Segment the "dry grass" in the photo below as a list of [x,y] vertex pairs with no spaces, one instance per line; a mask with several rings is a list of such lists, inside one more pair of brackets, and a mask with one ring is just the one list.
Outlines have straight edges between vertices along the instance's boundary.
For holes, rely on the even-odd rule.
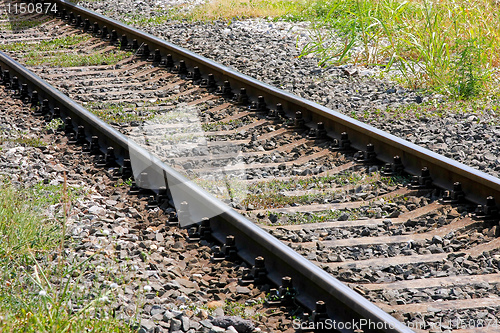
[[212,0],[203,5],[197,7],[189,14],[189,18],[196,20],[201,20],[205,21],[225,19],[240,18],[271,17],[280,17],[292,13],[300,12],[306,8],[309,2],[310,1],[294,1],[248,0]]

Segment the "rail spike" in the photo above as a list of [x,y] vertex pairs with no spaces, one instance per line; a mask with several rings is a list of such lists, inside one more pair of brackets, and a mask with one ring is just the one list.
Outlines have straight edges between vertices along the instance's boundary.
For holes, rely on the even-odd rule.
[[240,92],[239,94],[235,94],[232,100],[232,102],[236,104],[237,105],[246,105],[249,103],[249,99],[246,90],[246,88],[242,87],[241,89],[240,87]]
[[294,119],[290,119],[286,125],[287,128],[290,129],[295,129],[299,130],[304,129],[305,125],[305,121],[304,119],[301,111],[296,111]]
[[211,233],[210,220],[208,217],[204,217],[199,225],[191,227],[188,231],[188,240],[191,242],[200,241],[205,240],[205,241],[211,238]]
[[404,165],[402,164],[401,157],[397,155],[393,157],[393,162],[391,163],[386,163],[384,167],[382,167],[381,174],[387,177],[401,175],[404,171]]
[[233,235],[229,235],[226,237],[226,241],[222,248],[216,245],[213,249],[213,256],[211,257],[211,261],[216,262],[220,262],[225,260],[232,261],[233,261],[237,259],[237,250],[235,241],[235,237]]
[[267,271],[265,267],[265,260],[262,256],[258,256],[260,257],[255,258],[255,265],[250,269],[246,269],[244,270],[242,278],[239,279],[238,284],[245,286],[250,284],[259,285],[265,284],[267,280]]
[[433,185],[433,181],[430,175],[430,171],[427,167],[423,167],[421,170],[421,175],[419,176],[413,176],[412,180],[411,181],[410,188],[415,190],[426,189],[432,189]]
[[319,333],[326,333],[330,331],[329,326],[327,322],[329,318],[326,311],[326,304],[321,300],[316,302],[315,309],[311,315],[310,322],[305,325],[306,328],[302,330],[302,332]]
[[465,194],[463,190],[462,189],[462,185],[460,182],[456,182],[453,184],[453,188],[450,192],[449,190],[445,191],[442,201],[444,203],[452,204],[456,204],[461,203],[465,201]]
[[267,105],[263,96],[258,96],[258,99],[251,104],[250,109],[252,111],[258,112],[262,112],[266,113],[270,110],[269,109]]
[[479,205],[476,209],[475,214],[478,219],[481,219],[487,221],[491,220],[495,220],[495,221],[500,219],[500,210],[498,206],[496,205],[495,198],[492,196],[488,196],[486,199],[486,204],[484,205]]
[[288,276],[282,277],[281,286],[277,289],[270,289],[269,294],[265,302],[269,306],[284,306],[286,307],[295,305],[295,299],[297,295],[297,290],[293,287],[292,278]]
[[369,165],[376,164],[377,162],[376,158],[377,154],[376,154],[374,145],[372,143],[368,143],[366,146],[366,150],[364,151],[358,151],[358,158],[355,160],[359,163],[366,164],[364,165]]

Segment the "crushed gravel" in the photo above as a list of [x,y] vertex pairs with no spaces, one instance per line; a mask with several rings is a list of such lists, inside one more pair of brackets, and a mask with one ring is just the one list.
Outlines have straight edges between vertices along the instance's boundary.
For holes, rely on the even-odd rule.
[[[319,103],[344,114],[355,117],[374,126],[497,177],[500,175],[500,128],[496,110],[486,109],[481,112],[467,111],[441,111],[445,97],[438,95],[420,96],[418,92],[402,88],[397,83],[377,78],[379,73],[376,69],[350,65],[321,68],[317,66],[317,60],[310,56],[299,58],[301,47],[310,40],[306,23],[276,22],[264,19],[250,19],[225,22],[186,22],[172,21],[156,26],[139,27],[146,31],[265,82]],[[83,1],[79,4],[137,27],[129,13],[142,13],[146,15],[159,15],[158,6],[169,8],[177,6],[177,1]],[[414,104],[418,102],[435,104],[437,112],[423,116],[408,110],[393,118],[393,109]]]

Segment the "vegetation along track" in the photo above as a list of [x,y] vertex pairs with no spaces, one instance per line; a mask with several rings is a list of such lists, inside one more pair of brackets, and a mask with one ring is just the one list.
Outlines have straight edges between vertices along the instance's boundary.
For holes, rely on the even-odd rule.
[[[126,157],[130,157],[137,185],[154,190],[162,198],[166,198],[160,185],[166,185],[168,198],[179,210],[179,219],[198,221],[209,215],[214,236],[223,242],[229,234],[235,235],[238,252],[246,260],[253,263],[256,256],[264,255],[271,280],[278,284],[283,274],[292,276],[301,302],[312,309],[316,300],[325,299],[327,315],[335,319],[367,318],[379,322],[397,323],[357,294],[362,295],[415,330],[428,330],[441,325],[464,332],[471,321],[477,325],[495,324],[500,317],[498,302],[500,243],[497,238],[498,210],[493,197],[500,198],[499,180],[307,101],[261,83],[175,46],[63,1],[57,1],[58,17],[25,14],[3,21],[4,26],[23,27],[20,31],[1,32],[1,48],[42,78],[111,125],[104,124],[67,98],[26,74],[8,57],[2,56],[3,82],[16,94],[30,102],[36,89],[46,100],[37,110],[40,115],[52,115],[58,106],[71,140],[83,144],[98,155],[99,148],[114,146],[118,164],[127,166]],[[262,228],[313,262],[315,266],[266,234]],[[231,210],[200,189],[197,184],[235,209]],[[112,154],[110,149],[102,157],[104,166],[110,166]],[[385,327],[387,331],[405,331],[405,327],[394,324]],[[331,275],[348,284],[358,294],[338,283]],[[28,85],[24,88],[13,79],[15,74]],[[246,217],[261,226],[256,228]]]

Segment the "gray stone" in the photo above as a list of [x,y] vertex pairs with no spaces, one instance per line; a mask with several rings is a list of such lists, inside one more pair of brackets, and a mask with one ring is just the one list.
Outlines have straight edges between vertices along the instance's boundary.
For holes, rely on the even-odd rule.
[[181,319],[182,324],[182,328],[185,332],[186,331],[190,329],[190,321],[189,317],[185,316],[182,316]]
[[212,324],[226,329],[230,326],[232,326],[240,333],[249,333],[253,331],[254,327],[253,323],[249,320],[246,320],[239,317],[233,316],[222,316],[224,317],[219,317],[212,320]]
[[237,286],[236,288],[236,292],[239,294],[243,294],[248,295],[252,292],[251,291],[248,287],[242,286]]
[[219,327],[215,326],[213,326],[210,330],[209,332],[212,333],[225,333],[226,329],[224,328]]
[[176,318],[172,318],[170,322],[170,331],[176,331],[181,330],[182,326],[182,321]]
[[157,305],[153,305],[150,311],[150,315],[153,316],[157,314],[163,314],[165,312],[163,308]]
[[207,328],[212,328],[214,326],[210,320],[206,319],[202,320],[199,323],[203,326]]
[[339,216],[338,221],[347,221],[349,218],[349,214],[348,214],[344,212],[345,213],[343,213]]

